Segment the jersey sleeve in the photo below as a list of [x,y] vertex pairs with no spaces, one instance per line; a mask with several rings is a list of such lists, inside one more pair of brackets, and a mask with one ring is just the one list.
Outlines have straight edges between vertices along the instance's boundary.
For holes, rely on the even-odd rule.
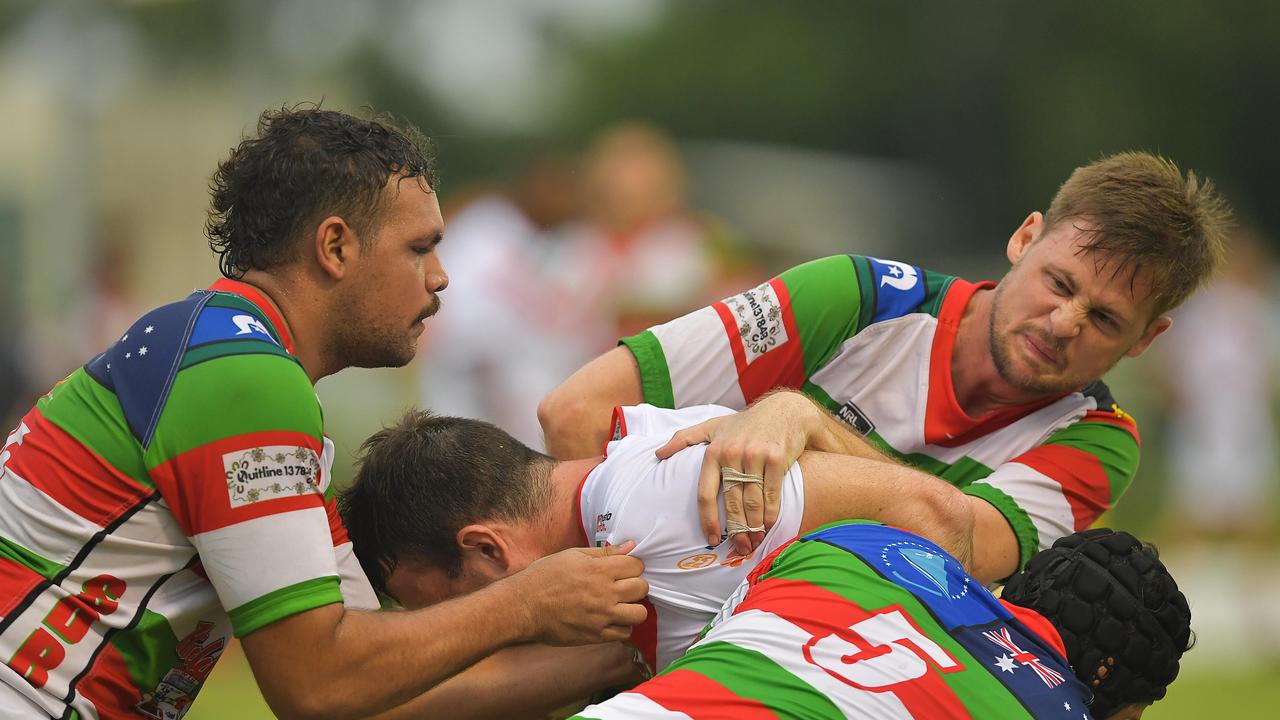
[[246,352],[255,341],[238,340],[205,348],[202,354],[187,352],[146,454],[149,472],[165,503],[193,546],[239,637],[282,618],[343,599],[332,530],[325,503],[333,452],[323,437],[321,410],[306,374],[290,356]]
[[[339,512],[334,484],[331,481],[325,491],[325,506],[344,605],[350,609],[376,610],[382,607],[378,597],[354,553],[353,547]],[[332,448],[332,444],[326,439],[326,450]]]
[[969,485],[962,491],[988,501],[1008,519],[1020,545],[1020,568],[1036,552],[1049,546],[1060,537],[1090,527],[1102,514],[1113,506],[1130,485],[1138,467],[1140,444],[1136,423],[1124,412],[1089,411],[1081,420],[1054,432],[1043,443],[999,466],[988,476]]
[[615,406],[611,422],[609,443],[619,441],[628,436],[671,435],[680,430],[714,418],[735,413],[731,408],[715,405],[700,405],[676,409],[659,408],[646,403],[634,406]]
[[660,407],[681,407],[710,403],[741,409],[760,395],[776,387],[802,388],[811,373],[827,361],[845,340],[870,323],[875,305],[871,262],[860,256],[840,255],[816,260],[793,268],[756,287],[620,341],[631,350],[638,363],[645,402]]

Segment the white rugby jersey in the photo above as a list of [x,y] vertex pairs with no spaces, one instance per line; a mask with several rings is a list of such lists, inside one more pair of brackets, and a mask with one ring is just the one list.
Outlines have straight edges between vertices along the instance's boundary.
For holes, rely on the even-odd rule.
[[784,478],[778,519],[754,553],[739,557],[724,535],[718,545],[710,548],[701,534],[697,500],[697,485],[706,445],[687,448],[666,461],[659,461],[654,454],[679,429],[734,411],[724,407],[702,406],[673,410],[642,406],[615,408],[612,439],[607,443],[605,459],[586,476],[579,492],[579,510],[585,545],[615,545],[632,539],[638,544],[631,554],[645,562],[643,577],[649,584],[648,619],[634,630],[631,638],[655,672],[662,669],[689,647],[735,589],[761,559],[799,534],[805,495],[800,468],[794,464]]
[[1007,518],[1020,543],[1021,564],[1058,538],[1091,525],[1127,489],[1137,468],[1139,448],[1136,424],[1114,402],[1102,382],[1029,405],[1004,409],[976,418],[966,415],[955,396],[951,375],[952,354],[961,317],[973,293],[992,284],[976,284],[895,261],[842,254],[802,264],[753,289],[622,340],[638,361],[645,402],[662,407],[685,407],[709,402],[740,409],[774,387],[789,387],[805,392],[867,437],[884,452],[987,500]]

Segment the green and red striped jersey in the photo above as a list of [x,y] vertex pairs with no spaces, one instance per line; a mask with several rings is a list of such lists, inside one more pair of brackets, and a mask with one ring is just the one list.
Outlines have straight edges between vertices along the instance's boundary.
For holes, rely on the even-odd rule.
[[881,525],[854,521],[827,525],[778,550],[752,573],[687,653],[654,679],[581,712],[578,720],[957,720],[971,718],[1090,720],[1086,702],[1092,695],[1067,666],[1060,635],[1040,614],[998,600],[940,548],[918,536]]
[[324,436],[321,408],[308,376],[291,352],[292,342],[276,309],[251,286],[225,279],[182,300],[145,314],[117,343],[66,378],[38,402],[6,440],[0,466],[0,659],[0,715],[6,717],[103,718],[182,717],[232,634],[242,636],[282,618],[329,603],[376,607],[376,599],[353,557],[329,491],[333,446]]
[[1025,406],[1003,409],[975,419],[964,413],[955,396],[951,375],[952,354],[961,317],[974,292],[991,284],[976,284],[895,261],[843,254],[802,264],[757,287],[621,341],[638,361],[645,402],[662,408],[712,403],[740,409],[770,389],[784,387],[802,390],[873,441],[883,451],[985,499],[1005,515],[1019,540],[1022,563],[1058,538],[1087,527],[1116,502],[1134,477],[1139,455],[1137,428],[1130,417],[1119,410],[1102,383]]

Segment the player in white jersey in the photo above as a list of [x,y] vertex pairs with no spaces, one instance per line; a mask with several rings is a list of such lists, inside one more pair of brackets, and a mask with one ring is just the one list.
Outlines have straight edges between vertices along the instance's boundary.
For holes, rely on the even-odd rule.
[[[370,437],[356,481],[340,496],[339,505],[358,558],[375,587],[413,610],[478,588],[517,571],[538,558],[571,547],[637,542],[631,555],[644,561],[651,616],[630,635],[652,669],[661,669],[685,650],[760,559],[798,534],[831,521],[851,517],[871,517],[927,536],[961,559],[969,556],[971,523],[960,491],[937,479],[913,480],[906,466],[817,452],[805,453],[785,474],[778,521],[754,552],[739,556],[728,541],[708,547],[698,527],[697,478],[705,448],[693,446],[664,461],[654,455],[676,428],[733,412],[717,405],[668,410],[645,405],[615,409],[612,437],[601,457],[558,463],[521,445],[502,430],[483,422],[410,411],[400,422]],[[842,480],[847,473],[874,474],[878,480],[856,488]]]

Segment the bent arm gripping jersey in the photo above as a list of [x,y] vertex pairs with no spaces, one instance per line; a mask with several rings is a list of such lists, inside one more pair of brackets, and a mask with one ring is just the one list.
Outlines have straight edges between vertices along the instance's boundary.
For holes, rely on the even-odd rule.
[[1018,719],[1090,720],[1086,700],[1091,695],[1066,664],[1060,637],[1041,615],[997,600],[936,545],[902,530],[856,522],[827,525],[780,550],[756,569],[689,652],[656,678],[601,704],[586,708],[577,718],[599,720],[863,720]]
[[307,376],[289,350],[292,344],[273,308],[248,285],[225,281],[146,314],[113,346],[67,378],[38,402],[7,441],[0,467],[0,631],[0,717],[179,718],[186,711],[232,634],[245,635],[284,617],[336,601],[376,608],[375,598],[351,556],[348,541],[328,501],[332,444],[323,436],[320,406]]
[[958,406],[951,380],[952,353],[961,316],[973,293],[991,284],[975,284],[896,261],[843,254],[802,264],[755,288],[623,340],[638,361],[645,402],[666,408],[712,403],[740,409],[773,387],[790,387],[807,393],[886,452],[990,502],[1005,515],[1019,540],[1022,562],[1063,535],[1088,527],[1120,498],[1135,474],[1139,454],[1136,424],[1116,407],[1103,383],[1026,406],[1001,410],[979,418],[970,417]]

